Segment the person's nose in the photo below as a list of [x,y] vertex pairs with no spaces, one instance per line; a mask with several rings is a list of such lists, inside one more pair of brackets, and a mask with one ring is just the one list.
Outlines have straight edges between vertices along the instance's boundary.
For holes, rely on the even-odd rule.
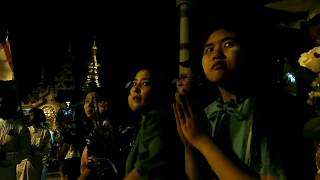
[[88,103],[88,107],[93,108],[94,106],[94,101],[92,100]]
[[180,87],[183,85],[183,80],[184,79],[180,78],[179,79],[177,82],[177,86]]
[[222,59],[225,58],[225,53],[224,55],[223,48],[220,46],[216,46],[213,51],[211,55],[212,60]]
[[139,85],[140,84],[136,84],[132,86],[131,91],[131,92],[138,93],[138,95],[141,91],[141,89]]

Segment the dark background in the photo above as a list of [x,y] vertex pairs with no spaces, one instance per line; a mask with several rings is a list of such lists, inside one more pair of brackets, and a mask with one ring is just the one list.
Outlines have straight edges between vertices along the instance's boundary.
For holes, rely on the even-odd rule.
[[[71,44],[71,51],[76,85],[78,90],[83,85],[87,71],[87,65],[91,55],[90,49],[95,38],[98,49],[98,61],[101,65],[101,73],[100,80],[103,86],[116,96],[122,90],[125,84],[129,79],[133,67],[140,64],[151,63],[156,64],[163,69],[164,74],[168,74],[172,79],[177,77],[179,53],[179,11],[174,1],[109,1],[105,3],[90,3],[66,4],[38,6],[30,9],[26,8],[11,20],[6,27],[8,29],[19,92],[24,97],[40,82],[41,68],[45,68],[45,81],[48,83],[52,82],[54,76],[59,70],[68,57],[68,45]],[[260,36],[267,37],[270,48],[265,52],[274,54],[274,60],[285,55],[290,55],[295,57],[305,50],[303,35],[296,30],[278,27],[279,22],[294,21],[307,15],[302,13],[298,14],[287,13],[263,8],[263,3],[272,2],[268,0],[253,3],[249,1],[229,1],[197,0],[192,2],[191,9],[191,34],[192,60],[198,62],[201,53],[202,31],[208,17],[229,18],[243,16],[244,20],[251,20],[255,23],[264,25],[268,27],[264,34],[253,34],[258,37]],[[298,59],[292,58],[294,64]]]
[[159,68],[165,66],[164,73],[171,73],[178,61],[178,37],[176,29],[179,25],[175,16],[175,2],[144,2],[120,1],[118,2],[110,2],[95,4],[84,4],[80,8],[75,5],[57,6],[42,8],[33,8],[27,13],[20,12],[22,14],[13,20],[20,23],[20,26],[9,26],[8,28],[15,70],[16,78],[20,92],[23,97],[31,91],[37,84],[40,80],[41,68],[45,67],[45,79],[46,83],[52,82],[54,76],[59,70],[68,57],[68,45],[71,44],[71,54],[73,57],[73,65],[76,85],[78,89],[83,85],[88,71],[87,64],[91,58],[91,47],[95,38],[98,49],[97,59],[101,66],[101,72],[100,81],[102,85],[112,93],[116,93],[122,90],[129,78],[130,72],[135,65],[142,64],[149,62],[159,64]]

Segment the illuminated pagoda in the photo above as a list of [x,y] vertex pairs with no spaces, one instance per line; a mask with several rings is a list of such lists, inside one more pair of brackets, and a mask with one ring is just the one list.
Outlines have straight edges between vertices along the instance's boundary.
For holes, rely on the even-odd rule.
[[97,59],[97,48],[95,40],[94,39],[93,45],[91,49],[91,60],[88,64],[88,74],[87,74],[85,83],[83,87],[83,91],[84,90],[89,86],[94,85],[97,87],[101,87],[99,80],[99,72],[100,64],[98,64]]

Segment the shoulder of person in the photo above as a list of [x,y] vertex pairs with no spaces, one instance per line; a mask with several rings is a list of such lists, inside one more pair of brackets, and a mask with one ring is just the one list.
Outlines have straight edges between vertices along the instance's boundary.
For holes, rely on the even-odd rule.
[[161,109],[153,109],[155,110],[151,110],[145,114],[144,113],[143,120],[145,125],[152,125],[150,124],[157,125],[166,124],[167,122],[171,122],[171,119],[173,119],[173,114],[171,114],[171,112]]
[[211,113],[211,111],[215,109],[217,105],[219,100],[218,99],[218,98],[212,101],[212,102],[207,104],[203,109],[203,112],[207,115]]
[[11,123],[15,124],[14,125],[18,130],[20,133],[23,129],[23,131],[29,131],[28,127],[20,122],[18,119],[11,119],[11,121],[10,119]]
[[157,118],[162,118],[168,116],[169,116],[169,112],[162,109],[154,109],[152,110],[151,110],[145,114],[145,117],[159,119]]
[[45,134],[49,134],[50,136],[50,130],[46,128],[42,128]]

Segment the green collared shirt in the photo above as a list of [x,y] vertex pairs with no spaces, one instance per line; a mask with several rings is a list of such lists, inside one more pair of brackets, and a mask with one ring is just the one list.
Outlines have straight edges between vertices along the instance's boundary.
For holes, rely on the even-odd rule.
[[222,102],[222,98],[219,98],[204,109],[211,126],[211,134],[213,139],[229,156],[245,165],[250,169],[262,175],[273,175],[282,177],[282,170],[276,161],[271,160],[268,146],[267,139],[264,137],[258,139],[254,137],[255,135],[253,132],[254,126],[256,107],[257,103],[255,98],[238,98],[237,100],[226,103]]
[[165,146],[165,141],[163,129],[161,125],[161,121],[163,121],[165,117],[162,111],[155,110],[147,113],[143,115],[139,131],[133,146],[129,154],[126,162],[126,166],[125,175],[128,175],[135,167],[142,179],[160,179],[165,175],[166,171],[163,169],[166,165],[166,160],[165,155],[164,148],[170,148]]

